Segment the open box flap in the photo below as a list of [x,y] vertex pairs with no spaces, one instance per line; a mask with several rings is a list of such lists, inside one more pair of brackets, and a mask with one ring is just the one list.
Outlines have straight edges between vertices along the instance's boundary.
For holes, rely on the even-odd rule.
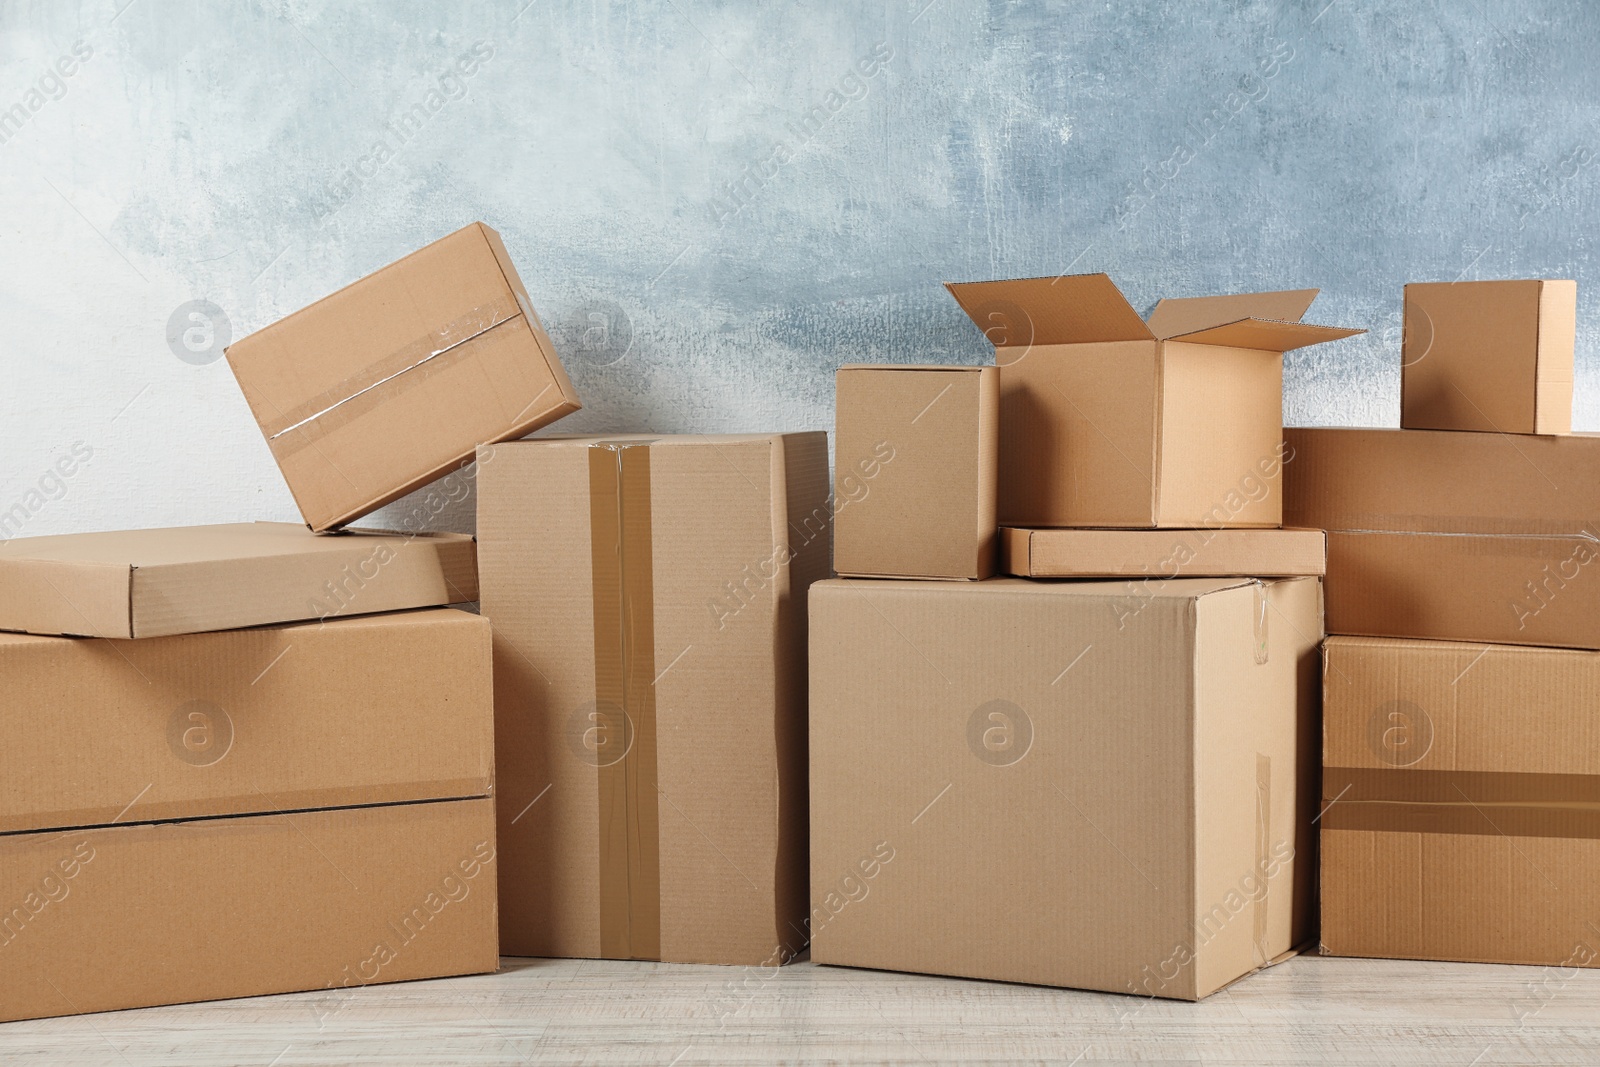
[[1319,292],[1317,288],[1172,299],[1164,299],[1158,302],[1148,321],[1149,327],[1158,338],[1166,339],[1249,318],[1286,322],[1300,322]]
[[1364,329],[1353,329],[1251,318],[1169,338],[1170,340],[1223,347],[1253,349],[1280,353],[1324,342],[1365,333]]
[[985,282],[945,283],[951,294],[996,348],[1156,339],[1154,335],[1106,273],[1097,273]]

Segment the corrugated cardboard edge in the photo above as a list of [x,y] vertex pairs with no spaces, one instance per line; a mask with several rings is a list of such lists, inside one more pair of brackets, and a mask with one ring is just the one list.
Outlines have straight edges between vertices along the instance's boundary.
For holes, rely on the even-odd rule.
[[1535,400],[1535,434],[1569,434],[1572,430],[1573,398],[1575,362],[1577,285],[1575,280],[1543,280],[1540,285],[1536,350]]

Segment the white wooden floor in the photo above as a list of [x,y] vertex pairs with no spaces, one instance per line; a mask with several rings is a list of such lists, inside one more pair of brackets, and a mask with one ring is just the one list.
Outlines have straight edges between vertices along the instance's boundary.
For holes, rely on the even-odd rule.
[[367,988],[338,999],[308,994],[0,1025],[0,1064],[216,1065],[395,1064],[634,1064],[1031,1063],[1472,1065],[1600,1063],[1600,972],[1301,957],[1194,1004],[796,964],[767,979],[731,969],[588,961],[507,960],[498,975]]

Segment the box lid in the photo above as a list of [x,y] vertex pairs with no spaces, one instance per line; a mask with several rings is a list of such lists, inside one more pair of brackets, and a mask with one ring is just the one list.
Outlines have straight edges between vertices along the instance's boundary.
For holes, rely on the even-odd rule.
[[8,697],[0,706],[0,833],[485,796],[493,791],[494,759],[490,625],[485,618],[448,608],[273,627],[130,641],[0,634],[0,671]]
[[469,602],[477,599],[475,545],[470,535],[446,533],[415,534],[363,531],[318,535],[299,524],[260,522],[18,538],[0,544],[0,630],[116,638],[152,637]]

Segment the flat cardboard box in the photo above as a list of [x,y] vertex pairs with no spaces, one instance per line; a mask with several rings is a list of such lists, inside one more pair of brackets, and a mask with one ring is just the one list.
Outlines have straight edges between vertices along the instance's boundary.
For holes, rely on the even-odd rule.
[[493,622],[497,745],[503,795],[500,876],[505,954],[777,965],[804,946],[797,928],[806,914],[805,609],[808,586],[828,571],[830,522],[826,436],[795,434],[534,439],[487,447],[479,453],[478,520],[483,613]]
[[348,1010],[353,989],[367,984],[489,972],[497,968],[494,801],[486,798],[151,824],[119,825],[0,836],[0,1021],[309,990],[323,991],[303,1008],[320,1025]]
[[1571,431],[1576,323],[1576,282],[1569,280],[1519,280],[1408,284],[1405,288],[1401,426],[1407,428],[1561,435]]
[[995,346],[1001,385],[999,520],[1002,525],[1028,527],[1278,527],[1281,523],[1282,352],[1364,332],[1300,323],[1316,294],[1315,289],[1160,301],[1145,323],[1105,273],[947,285],[953,296]]
[[131,642],[0,634],[0,671],[12,715],[0,753],[0,834],[66,827],[486,796],[494,783],[492,666],[489,622],[454,608]]
[[1138,579],[1168,579],[1182,577],[1271,577],[1323,575],[1326,567],[1326,534],[1320,530],[1284,529],[1262,530],[1209,529],[1169,530],[1031,529],[1009,527],[1001,529],[1002,569],[1009,574],[1030,577],[1122,577]]
[[408,534],[365,531],[320,536],[297,524],[262,522],[20,538],[0,543],[0,630],[114,638],[146,638],[470,602],[477,599],[475,544],[469,535],[442,533]]
[[1418,430],[1297,428],[1286,430],[1285,519],[1289,524],[1328,530],[1327,619],[1330,633],[1600,649],[1600,538],[1600,438],[1592,435],[1540,436]]
[[981,580],[995,574],[999,372],[995,367],[846,365],[837,372],[834,567],[838,574]]
[[476,222],[229,346],[225,355],[308,525],[319,531],[346,524],[470,462],[478,444],[518,438],[582,407],[497,233]]
[[1600,880],[1600,721],[1594,713],[1600,686],[1600,653],[1568,650],[1443,642],[1336,637],[1326,643],[1321,899],[1323,952],[1336,955],[1545,965],[1565,969],[1600,965],[1600,938],[1594,888]]
[[1319,580],[1183,579],[1141,583],[1041,582],[1007,578],[975,583],[830,580],[813,587],[811,606],[811,958],[820,963],[1043,984],[1195,1000],[1287,955],[1311,934],[1318,646],[1321,638]]

